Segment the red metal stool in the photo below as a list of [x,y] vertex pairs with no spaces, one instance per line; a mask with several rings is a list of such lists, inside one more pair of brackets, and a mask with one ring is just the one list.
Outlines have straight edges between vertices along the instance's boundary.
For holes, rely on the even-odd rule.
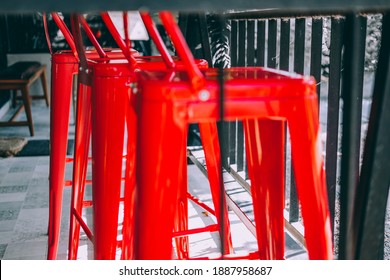
[[[75,153],[74,159],[66,159],[66,151],[68,140],[68,132],[73,78],[78,72],[79,61],[77,51],[71,34],[65,24],[56,13],[52,13],[53,18],[69,45],[71,50],[57,52],[52,54],[51,93],[50,137],[51,141],[50,158],[49,187],[50,191],[49,202],[48,250],[47,259],[55,259],[57,254],[59,238],[62,206],[62,193],[64,185],[70,186],[73,185],[73,190],[78,190],[83,194],[83,187],[85,183],[86,173],[86,158],[88,154],[90,129],[90,116],[87,111],[81,108],[90,107],[90,89],[79,82],[78,89],[77,110],[79,113],[76,117]],[[86,51],[87,59],[97,59],[103,57],[109,57],[115,59],[123,58],[122,52],[109,51],[105,51],[94,41],[93,36],[89,36],[90,40],[95,43],[96,51]],[[64,182],[65,164],[70,161],[74,162],[73,181]],[[49,48],[51,46],[50,41],[48,41]],[[76,193],[71,195],[76,198]],[[88,31],[87,34],[92,35]],[[70,255],[74,255],[71,251]]]
[[[84,192],[84,183],[80,182],[81,181],[85,181],[86,164],[86,160],[88,148],[88,141],[83,138],[84,140],[78,141],[76,141],[76,148],[75,152],[77,152],[78,143],[83,146],[84,144],[84,147],[80,147],[81,151],[85,155],[80,157],[85,160],[79,162],[79,164],[76,164],[76,159],[79,158],[75,156],[74,166],[79,166],[80,167],[75,167],[80,171],[78,176],[73,175],[73,184],[74,186],[72,192],[72,206],[74,202],[75,201],[79,201],[78,204],[79,205],[82,200],[82,195]],[[84,121],[89,119],[85,105],[79,105],[85,103],[85,104],[89,103],[89,91],[87,91],[88,87],[85,87],[85,93],[80,97],[80,101],[78,99],[78,112],[82,112],[80,113],[85,116],[82,118]],[[71,224],[75,224],[73,223],[72,222],[73,219],[77,219],[77,222],[81,224],[89,237],[92,238],[92,233],[91,233],[83,222],[79,214],[77,213],[80,213],[80,209],[76,209],[76,208],[80,208],[81,206],[75,208],[71,208],[73,209],[71,216],[72,214]],[[145,65],[146,68],[148,68],[147,63],[153,62],[153,64],[151,68],[155,67],[158,69],[165,68],[165,65],[162,63],[157,63],[159,59],[154,58],[145,59],[141,65]],[[77,255],[77,246],[78,242],[78,238],[70,238],[70,243],[69,250],[75,253],[70,254],[70,256],[74,256],[69,258],[74,258],[76,253],[76,255]],[[78,139],[78,135],[77,131],[79,131],[81,135],[84,135],[84,137],[88,137],[85,135],[89,135],[88,131],[90,129],[88,125],[89,122],[87,120],[87,124],[83,125],[82,121],[81,124],[80,129],[76,129],[76,139]],[[57,188],[53,188],[56,192],[57,196],[55,201],[59,201],[59,198],[60,194],[62,199],[62,186],[60,189],[61,184],[59,183]],[[63,121],[64,125],[66,119],[66,128],[67,128],[69,117],[69,110],[66,117],[63,113],[62,116],[64,117]],[[79,232],[79,226],[78,228],[78,232],[74,233],[74,229],[73,225],[72,227],[71,225],[71,233],[73,232],[72,236],[78,236]],[[67,57],[73,64],[78,61],[74,57]],[[62,178],[62,183],[63,181],[63,172],[64,168],[60,168],[56,167],[58,168],[52,170],[57,170],[61,169],[62,171],[62,175],[61,177],[61,173],[59,177]],[[72,73],[72,76],[75,72],[75,68],[73,68],[73,73],[72,72],[72,71],[68,71],[68,73]],[[56,211],[59,211],[60,211],[61,207],[55,207]],[[80,120],[76,120],[76,124],[80,124]],[[205,62],[199,61],[202,63],[198,65],[201,66],[203,65],[201,64]],[[68,100],[70,100],[70,97],[68,92]],[[125,73],[127,69],[122,69]],[[64,128],[62,128],[61,131],[64,132]],[[65,158],[64,156],[60,156],[60,158]],[[117,67],[121,67],[117,65],[113,67]],[[59,182],[59,178],[55,181]],[[92,53],[88,58],[91,58]],[[49,246],[49,249],[54,247]],[[129,132],[130,131],[132,130],[128,128]],[[56,217],[58,216],[58,212],[57,212]],[[113,73],[116,71],[112,72],[111,71],[109,72]],[[63,147],[61,150],[64,151]],[[132,162],[128,160],[127,162]],[[117,168],[113,168],[113,170],[116,169]],[[79,140],[82,139],[82,138],[79,138]],[[67,133],[66,131],[66,135],[67,137]],[[89,136],[87,139],[89,140]],[[64,167],[65,163],[63,163]],[[75,187],[75,183],[77,187]],[[57,203],[57,205],[61,205],[59,204]],[[113,66],[112,64],[110,67]],[[112,70],[114,69],[109,68]],[[83,96],[84,96],[82,99],[81,98]],[[128,142],[131,143],[131,141]],[[59,221],[59,219],[56,220]],[[96,57],[96,52],[95,55]],[[63,58],[65,57],[60,57]],[[128,74],[124,75],[125,76]],[[80,86],[83,87],[85,86]],[[58,148],[57,151],[59,150]],[[56,172],[51,172],[54,173]],[[82,178],[84,179],[79,179]],[[52,187],[51,190],[53,189]],[[74,198],[77,197],[79,198]],[[96,237],[95,240],[96,242]]]
[[[283,174],[268,173],[275,166],[279,171],[284,159],[280,157],[283,141],[278,140],[277,149],[278,159],[267,161],[270,157],[267,149],[276,148],[267,146],[272,140],[265,130],[270,129],[275,139],[283,138],[283,122],[287,121],[291,137],[292,154],[297,186],[305,228],[305,239],[310,259],[332,259],[333,255],[332,241],[323,163],[319,138],[318,107],[314,80],[297,75],[260,68],[234,68],[224,70],[224,93],[223,116],[226,120],[240,119],[244,121],[247,149],[248,167],[250,176],[259,253],[249,254],[249,258],[274,259],[283,258],[284,243],[283,210],[283,191],[280,187],[280,179],[273,178]],[[174,227],[175,203],[184,177],[176,170],[181,170],[186,163],[184,153],[186,146],[187,127],[189,123],[215,122],[220,119],[220,87],[218,79],[218,71],[214,69],[199,71],[177,25],[169,12],[161,12],[160,17],[166,29],[187,67],[186,72],[162,71],[139,72],[139,78],[137,148],[137,209],[136,213],[137,217],[135,259],[170,259],[172,255],[171,242]],[[235,258],[231,256],[220,256],[224,258]]]
[[[87,235],[91,238],[91,233],[83,222],[79,214],[82,206],[90,206],[92,202],[83,201],[84,188],[86,175],[87,158],[89,145],[90,125],[90,110],[84,108],[90,108],[90,89],[80,83],[78,93],[77,112],[75,146],[75,152],[74,159],[66,159],[66,149],[68,137],[68,130],[70,109],[63,104],[70,104],[73,76],[78,73],[78,66],[79,64],[77,52],[72,36],[65,24],[57,14],[52,13],[53,18],[64,35],[72,51],[64,51],[53,54],[52,61],[52,90],[53,108],[51,112],[51,150],[50,173],[50,203],[49,226],[48,259],[55,259],[58,246],[62,204],[62,191],[64,184],[68,186],[73,185],[72,194],[72,205],[78,205],[72,207],[70,233],[69,258],[72,259],[76,258],[77,254],[79,227],[75,220],[82,224]],[[70,161],[74,162],[73,175],[73,181],[64,182],[65,163]],[[103,57],[107,57],[107,54],[95,44],[98,51],[89,51],[85,53],[88,59],[96,59]],[[109,52],[109,57],[113,59],[121,59],[125,58],[122,52]],[[88,37],[93,40],[93,36]]]
[[[180,238],[176,238],[176,246],[179,259],[189,259],[189,253],[188,235],[208,231],[219,231],[222,245],[226,253],[232,253],[233,249],[232,244],[230,225],[227,208],[225,202],[223,209],[220,201],[221,197],[222,171],[219,167],[221,161],[219,151],[218,130],[215,122],[206,122],[199,125],[203,148],[205,152],[207,171],[210,188],[214,209],[212,209],[192,195],[188,191],[186,171],[187,167],[185,165],[182,173],[184,179],[182,183],[177,204],[179,206],[176,213],[175,228],[175,232],[174,236],[183,236]],[[188,198],[216,217],[217,223],[208,227],[193,229],[188,229]],[[143,12],[139,12],[149,33],[164,59],[164,61],[168,61],[170,56],[166,49],[149,13]],[[175,67],[170,67],[167,62],[167,68],[183,69],[186,64],[182,62]],[[195,61],[198,67],[202,69],[207,69],[203,65]],[[178,62],[173,61],[174,64]]]
[[[122,89],[122,81],[117,83],[118,74],[126,72],[124,65],[91,64],[93,75],[93,108],[92,112],[93,124],[100,124],[93,127],[92,139],[93,143],[93,154],[94,160],[93,171],[94,217],[103,217],[94,219],[94,236],[95,258],[112,259],[115,253],[117,213],[110,210],[118,201],[119,168],[120,164],[118,160],[113,164],[114,158],[118,159],[123,139],[119,139],[123,134],[123,126],[124,118],[119,116],[124,112],[131,118],[127,118],[128,130],[135,132],[135,123],[129,126],[129,122],[136,121],[134,112],[129,113],[124,106],[128,93],[132,96],[136,93],[134,89],[130,91],[129,84],[136,83],[136,76],[131,77],[127,76],[128,81],[123,81],[126,85]],[[162,54],[164,61],[171,61],[162,66],[157,62],[162,58],[150,57],[137,59],[138,67],[142,69],[160,69],[169,67],[171,62],[175,68],[182,68],[184,64],[173,61],[166,50],[162,46],[161,38],[154,37],[156,30],[151,27],[147,20],[149,19],[144,13],[143,18],[153,38]],[[186,220],[188,219],[187,208],[187,185],[183,180],[181,191],[182,195],[178,203],[181,215],[177,218],[176,227],[177,231],[187,230]],[[188,258],[188,242],[180,238],[178,244],[180,258]],[[133,228],[131,218],[134,212],[131,206],[124,216],[127,221],[124,227],[124,231]],[[133,205],[134,195],[129,187],[125,188],[125,205]],[[205,130],[204,138],[212,140],[214,138],[207,136],[217,132],[215,122],[214,127],[210,123],[209,131]],[[130,250],[126,252],[132,251],[130,234],[124,234],[124,245]],[[227,234],[226,243],[227,250],[231,251],[231,243],[230,234]],[[213,195],[219,197],[219,183],[217,188],[212,187]],[[220,213],[219,201],[215,199],[215,212]],[[135,143],[135,135],[129,135],[128,144]],[[115,119],[115,129],[112,125],[109,131],[104,129]],[[198,67],[205,67],[204,61],[197,61]],[[206,150],[216,143],[210,142],[204,146]],[[102,13],[103,18],[110,30],[110,23]],[[229,225],[226,221],[226,232],[230,233]],[[116,135],[115,144],[108,144],[114,141],[112,135]],[[130,159],[132,155],[128,153],[128,162],[132,164]],[[126,192],[131,192],[127,200]],[[125,258],[133,258],[128,253]],[[210,165],[210,172],[213,172],[213,166]],[[209,159],[210,163],[217,158]],[[110,168],[105,162],[110,162]],[[135,147],[128,149],[135,151]],[[227,208],[225,212],[227,222]],[[118,95],[116,100],[111,99]],[[123,42],[117,45],[123,46]],[[180,172],[186,172],[185,168]],[[104,221],[109,221],[109,225]],[[207,228],[202,230],[211,230]]]

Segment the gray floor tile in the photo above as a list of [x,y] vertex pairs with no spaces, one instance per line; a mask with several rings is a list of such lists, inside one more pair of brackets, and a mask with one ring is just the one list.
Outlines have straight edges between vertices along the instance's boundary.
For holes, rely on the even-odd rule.
[[[16,219],[14,220],[8,220],[0,221],[0,232],[8,232],[13,231],[17,220]],[[0,240],[0,244],[1,243],[4,241]]]
[[32,178],[34,179],[39,178],[45,178],[47,182],[48,181],[49,167],[49,165],[47,164],[43,164],[41,165],[37,165],[35,168],[34,173]]
[[[32,168],[36,168],[35,167],[37,163],[34,157],[14,157],[13,159],[11,168],[16,167],[28,168],[28,167]],[[31,170],[31,172],[33,171],[35,170]]]
[[26,172],[30,172],[34,171],[35,167],[35,166],[30,165],[32,166],[14,166],[9,169],[9,173],[15,173]]
[[21,259],[28,260],[42,260],[46,259],[46,250],[47,242],[45,241],[41,241],[37,242],[29,242],[13,243],[9,243],[5,251],[5,253],[3,259],[6,260],[17,260]]
[[36,157],[37,161],[37,166],[46,165],[48,166],[50,162],[50,160],[49,156],[39,156],[41,157]]
[[39,208],[37,209],[44,208],[48,208],[49,206],[48,195],[49,197],[48,191],[42,190],[32,190],[34,191],[29,191],[26,196],[23,206],[23,209],[30,209]]
[[0,221],[15,220],[16,220],[18,216],[23,202],[1,202],[0,205]]
[[[0,164],[0,178],[1,178],[0,180],[2,180],[5,175],[8,174],[10,167],[8,164]],[[0,163],[6,161],[8,160],[1,159],[0,157]]]
[[[0,231],[0,244],[7,244],[11,242],[12,242],[12,238],[14,234],[13,230],[9,230],[11,231]],[[1,225],[1,221],[0,223]]]
[[49,186],[49,182],[48,175],[44,176],[36,177],[31,178],[31,179],[28,185],[29,189],[45,189],[47,190]]
[[3,259],[6,249],[8,244],[0,244],[0,259]]
[[3,202],[23,201],[25,201],[24,200],[26,196],[26,192],[22,192],[24,193],[4,193],[0,195],[0,203]]
[[48,208],[38,208],[36,209],[22,209],[20,212],[19,217],[15,225],[14,230],[14,235],[11,241],[15,243],[21,242],[32,241],[47,241],[48,217]]
[[49,183],[47,178],[43,178],[39,177],[41,178],[32,178],[29,185],[28,186],[28,191],[26,195],[25,201],[23,205],[23,209],[44,208],[48,208],[49,192]]
[[32,177],[33,173],[34,172],[20,172],[22,173],[17,173],[17,177],[15,174],[16,173],[9,173],[3,177],[3,179],[1,183],[2,186],[13,185],[27,185],[30,181]]
[[15,193],[22,193],[27,191],[27,185],[13,185],[11,186],[0,186],[0,194]]

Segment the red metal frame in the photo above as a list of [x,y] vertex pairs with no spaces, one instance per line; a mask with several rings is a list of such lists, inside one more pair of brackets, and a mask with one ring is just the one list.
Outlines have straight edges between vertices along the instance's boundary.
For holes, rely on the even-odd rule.
[[[112,85],[114,81],[110,82],[107,77],[111,76],[113,72],[113,69],[109,69],[107,65],[101,64],[92,64],[94,76],[93,87],[98,91],[93,93],[93,99],[103,95],[114,96],[113,88],[106,88],[104,84]],[[114,241],[113,236],[115,235],[108,236],[105,228],[102,224],[102,227],[97,226],[95,232],[95,257],[100,258],[107,258],[111,259],[114,255],[112,249],[109,252],[109,248],[113,248]],[[180,231],[189,233],[187,224],[188,216],[187,210],[188,206],[187,195],[187,187],[186,180],[183,180],[180,185],[181,187],[179,197],[176,205],[178,206],[176,214],[175,231]],[[100,191],[94,192],[96,199],[94,199],[94,204],[96,209],[102,209],[99,213],[95,212],[95,217],[100,217],[107,210],[103,200],[108,199],[103,197],[100,199],[96,197],[102,194],[102,190],[107,188],[104,180],[109,180],[108,172],[101,172],[107,168],[105,164],[95,169],[98,170],[95,176],[100,176],[97,185],[93,188]],[[95,138],[98,143],[92,145],[95,146],[101,145],[100,149],[93,150],[94,153],[98,154],[102,154],[102,151],[107,151],[103,148],[111,145],[107,144],[113,136],[111,135],[122,135],[122,131],[118,130],[119,134],[115,134],[112,131],[110,136],[106,135],[107,131],[102,131],[100,125],[93,128],[97,135],[92,137],[93,144]],[[169,66],[172,60],[166,59],[169,55],[166,50],[160,49],[167,52],[163,58],[167,64],[163,66],[156,63],[141,64],[137,61],[136,67],[130,58],[129,62],[132,69],[145,65],[145,69],[166,69],[167,65]],[[188,237],[181,237],[176,240],[177,244],[179,258],[189,258]],[[205,149],[206,151],[216,143],[207,141],[216,138],[212,133],[217,133],[216,123],[210,124],[209,131],[205,130],[208,134],[203,135],[205,140]],[[96,106],[106,106],[110,104],[108,98],[105,102],[95,102],[94,104],[96,115],[96,120],[93,116],[93,123],[101,123],[101,121],[108,120],[108,115],[106,118],[100,119],[99,112],[104,112],[105,108]],[[230,228],[227,217],[227,207],[225,213],[225,220],[226,238],[224,241],[227,252],[231,252],[232,244],[230,234]],[[219,202],[217,198],[219,198],[219,189],[220,183],[211,185],[213,195],[218,195],[214,200],[216,211],[219,212],[220,210]],[[115,34],[114,37],[121,48],[125,47],[124,42],[120,43],[121,39],[116,31],[111,31]],[[103,14],[103,18],[107,26],[113,26],[107,14]],[[127,225],[135,222],[128,220],[125,224],[126,231],[135,226]],[[178,69],[182,68],[183,64],[178,61],[173,63],[177,70]],[[205,61],[196,61],[198,67],[206,67]],[[210,168],[210,173],[217,172],[215,173],[220,174],[220,169],[211,167]],[[184,166],[180,169],[182,174],[186,174],[186,166]],[[103,235],[102,242],[98,242],[97,235]],[[130,209],[125,216],[126,219],[133,216],[133,214],[129,213]],[[208,157],[214,157],[216,153],[206,153]],[[94,223],[102,223],[103,219],[95,219]],[[150,26],[147,21],[146,24],[149,30],[155,28],[154,26]],[[107,158],[102,155],[101,162],[102,162]],[[133,254],[124,252],[127,257]],[[132,246],[128,245],[127,248],[132,251]],[[133,199],[133,191],[130,191],[130,195]],[[110,217],[106,219],[114,219],[114,214]],[[101,89],[105,89],[105,93],[100,92]],[[148,18],[144,13],[142,18]],[[118,119],[119,126],[123,125]],[[115,106],[110,106],[112,111]],[[130,203],[131,207],[136,204]],[[219,220],[220,215],[217,215],[217,219]],[[130,81],[130,84],[137,80]],[[129,230],[129,235],[132,236],[132,234]],[[127,130],[135,132],[137,130]],[[98,160],[93,162],[97,164]],[[104,175],[104,179],[100,177]],[[123,243],[128,244],[128,241]],[[114,200],[118,199],[116,196]],[[134,138],[134,144],[136,141]],[[209,162],[212,162],[210,158]],[[137,211],[135,208],[133,211]],[[127,238],[125,234],[123,235]],[[108,242],[107,240],[112,240]]]
[[[69,250],[69,259],[77,258],[78,239],[81,225],[87,234],[94,242],[96,250],[96,258],[114,258],[114,252],[118,242],[113,239],[114,231],[106,232],[107,228],[117,228],[104,225],[99,230],[100,218],[94,222],[98,224],[93,235],[81,218],[82,207],[92,204],[83,202],[83,197],[86,180],[91,118],[95,119],[93,130],[97,135],[93,141],[98,159],[94,161],[102,164],[93,164],[94,183],[98,185],[94,189],[102,189],[106,178],[114,178],[115,184],[110,180],[110,184],[117,185],[120,180],[118,176],[119,164],[119,148],[123,143],[123,137],[115,138],[118,143],[112,145],[112,140],[107,137],[113,133],[111,129],[115,129],[115,135],[123,135],[122,125],[124,120],[117,110],[111,111],[116,105],[108,109],[104,104],[110,104],[112,96],[122,96],[118,104],[130,104],[123,93],[129,92],[129,84],[134,83],[133,72],[129,73],[126,64],[104,63],[91,63],[90,66],[94,68],[95,76],[92,99],[97,113],[91,115],[91,88],[87,85],[80,83],[77,104],[75,147],[73,174]],[[54,86],[52,90],[52,94],[56,104],[62,107],[61,111],[52,110],[52,119],[51,135],[52,145],[50,175],[50,207],[48,259],[54,259],[57,252],[61,212],[62,190],[64,183],[64,176],[69,118],[69,107],[62,104],[70,104],[70,100],[73,75],[77,73],[79,54],[71,33],[55,13],[56,21],[72,47],[72,52],[62,52],[53,54],[53,85],[57,85],[61,82],[66,84],[59,95],[60,89]],[[133,213],[128,205],[133,205],[134,195],[131,187],[134,183],[133,169],[134,165],[129,157],[135,158],[135,139],[132,134],[128,134],[128,139],[126,173],[126,190],[125,202],[125,219],[123,229],[123,251],[122,258],[132,258],[132,250],[131,241],[133,237],[130,229]],[[152,69],[164,69],[168,67],[182,67],[180,63],[176,63],[162,47],[162,39],[154,36],[161,51],[166,53],[162,56],[163,61],[158,57],[137,58],[137,64],[141,63],[141,68]],[[83,56],[94,61],[109,62],[109,58],[123,58],[123,53],[107,52],[97,46],[98,52],[87,52]],[[94,192],[95,217],[105,218],[109,214],[108,221],[114,223],[114,217],[117,213],[100,207],[99,192]],[[125,109],[121,107],[126,116],[127,131],[135,131],[134,121],[135,117],[134,113],[130,108]],[[188,242],[186,238],[177,238],[180,258],[188,258]],[[177,229],[185,233],[188,229],[186,222],[188,216],[186,210],[178,216]],[[187,186],[183,183],[182,202],[178,205],[184,205],[183,209],[187,209]],[[112,159],[104,155],[102,159],[98,158],[99,152],[103,149],[112,149],[117,148],[112,151]],[[110,128],[111,134],[102,130],[101,124],[108,124],[116,117],[114,123],[119,125]],[[120,204],[117,196],[113,192],[110,207]],[[92,34],[81,17],[79,17],[81,25],[86,29],[92,42],[97,42],[91,39]],[[114,94],[112,85],[117,83],[117,77],[125,79],[119,85]],[[230,234],[226,240],[226,246],[230,253],[231,241]],[[206,61],[198,60],[197,64],[202,68],[207,67]],[[99,98],[107,98],[106,102],[100,103],[96,100]],[[107,234],[111,244],[107,245],[106,238]],[[99,248],[110,248],[103,253]],[[59,71],[59,65],[64,66],[63,71]],[[98,70],[100,66],[108,71]],[[108,161],[113,168],[107,168]],[[128,59],[134,64],[135,59]],[[228,223],[225,227],[230,232]],[[149,30],[155,28],[153,24]],[[217,127],[213,127],[215,134]],[[105,171],[100,170],[103,165]],[[103,180],[97,179],[102,176]],[[98,102],[102,107],[97,106]]]
[[[333,259],[332,237],[325,180],[325,174],[319,136],[318,105],[314,79],[261,68],[232,68],[224,71],[224,120],[243,120],[247,144],[248,169],[251,181],[257,237],[259,250],[258,257],[264,259],[282,259],[284,255],[283,202],[284,201],[283,176],[283,165],[284,127],[286,120],[291,136],[292,155],[297,186],[305,228],[305,238],[310,259]],[[185,156],[187,128],[189,123],[217,122],[220,118],[220,85],[216,79],[218,72],[214,69],[204,70],[200,78],[193,59],[172,15],[164,10],[159,16],[181,55],[186,57],[188,64],[185,72],[159,71],[139,72],[139,105],[137,139],[137,221],[143,221],[136,226],[135,255],[136,259],[170,259],[172,255],[170,243],[174,226],[175,211],[174,207],[183,179],[182,174],[178,173],[176,167],[181,171],[185,163]],[[199,89],[206,90],[208,95],[199,94]],[[276,148],[276,158],[269,153]],[[203,80],[204,86],[198,89],[199,82]]]
[[[125,201],[124,242],[122,242],[123,258],[171,258],[171,242],[174,235],[181,236],[195,230],[174,234],[172,229],[188,228],[183,218],[178,217],[174,205],[182,205],[180,213],[185,216],[187,196],[185,169],[186,157],[185,149],[187,126],[189,122],[199,122],[203,135],[207,135],[207,130],[217,132],[214,127],[208,128],[220,118],[219,85],[215,79],[217,72],[214,68],[200,73],[173,19],[169,13],[162,12],[161,17],[185,64],[186,72],[160,71],[138,73],[136,78],[125,64],[89,63],[94,70],[92,102],[94,171],[94,215],[97,228],[94,235],[86,230],[90,238],[94,238],[96,258],[109,259],[115,258],[115,252],[118,245],[116,238],[120,183],[123,140],[125,122],[129,131],[134,131],[138,121],[137,136],[130,134],[138,139],[137,156],[135,148],[136,140],[128,141],[128,155],[138,160],[126,160],[126,185],[134,186],[134,168],[133,163],[137,162],[137,178],[138,194],[135,198],[134,189],[126,187]],[[259,252],[253,253],[264,259],[283,259],[284,246],[283,219],[283,187],[282,176],[269,176],[269,174],[283,174],[284,121],[288,123],[291,135],[295,171],[306,231],[306,240],[310,259],[327,259],[333,256],[322,158],[318,148],[318,131],[317,106],[313,80],[260,68],[239,68],[224,71],[226,76],[224,113],[227,120],[239,118],[244,120],[249,171],[251,177]],[[58,244],[59,227],[69,116],[69,107],[62,104],[70,104],[71,80],[77,69],[78,61],[73,54],[68,52],[66,57],[53,54],[52,100],[56,99],[56,104],[52,104],[51,120],[57,127],[51,130],[52,146],[50,184],[50,202],[56,202],[55,207],[50,206],[50,215],[57,219],[49,219],[49,255],[54,259]],[[85,126],[79,130],[85,137],[89,137],[89,110],[83,110]],[[84,155],[80,157],[80,172],[86,165],[87,140],[80,141]],[[218,155],[219,145],[210,142],[210,151],[206,152],[208,145],[204,143],[206,154]],[[135,81],[139,82],[139,101],[134,98],[135,91],[129,86]],[[208,169],[220,169],[220,159],[211,157],[215,163],[208,163]],[[90,108],[90,90],[83,90],[86,104],[81,108]],[[137,223],[135,237],[130,229],[134,219],[142,219],[143,223]],[[81,173],[72,180],[84,180],[78,194],[80,200],[85,182]],[[147,69],[155,58],[140,58]],[[139,116],[135,119],[134,102],[139,102]],[[259,149],[272,145],[278,156],[268,153],[269,149]],[[210,133],[205,139],[217,139],[217,134]],[[208,94],[206,98],[198,93],[202,89],[206,89]],[[183,173],[173,171],[172,166],[177,166]],[[137,213],[132,207],[137,197]],[[79,212],[75,211],[75,218],[81,221]],[[108,135],[120,135],[113,141]],[[161,157],[155,159],[156,151]],[[228,255],[221,258],[236,258]],[[132,245],[135,240],[135,252]],[[107,196],[111,198],[107,204]],[[90,56],[100,56],[95,53]],[[213,198],[220,196],[213,194]]]
[[[248,140],[247,156],[251,159],[248,163],[255,209],[255,217],[260,257],[281,259],[284,255],[283,200],[283,188],[279,186],[282,175],[282,158],[267,162],[268,154],[258,154],[274,147],[273,136],[260,135],[263,129],[283,137],[283,120],[287,119],[291,135],[294,167],[305,227],[305,235],[310,259],[328,259],[333,257],[323,163],[318,144],[318,126],[315,84],[313,80],[269,72],[263,69],[242,69],[226,70],[227,75],[238,77],[226,81],[225,88],[226,97],[225,110],[225,120],[233,120],[237,118],[245,120],[245,130]],[[214,79],[207,80],[206,87],[210,94],[209,100],[205,101],[194,96],[185,76],[175,72],[175,78],[181,80],[168,82],[161,79],[161,74],[172,74],[165,72],[140,73],[139,87],[141,92],[140,98],[137,164],[139,168],[137,174],[138,209],[137,213],[142,223],[137,224],[136,259],[167,259],[171,257],[170,240],[172,233],[174,210],[169,205],[173,204],[182,180],[181,175],[171,166],[176,166],[180,169],[185,162],[185,157],[181,151],[185,149],[185,137],[188,123],[219,120],[219,85]],[[269,136],[273,145],[269,148],[261,141]],[[278,144],[280,154],[283,146]],[[268,178],[259,176],[268,173]],[[272,169],[275,164],[279,172]],[[268,170],[272,170],[271,177]]]
[[[57,254],[59,238],[62,206],[62,191],[64,185],[69,185],[69,182],[64,182],[65,162],[69,162],[66,158],[66,150],[68,138],[68,132],[70,109],[73,76],[78,73],[78,66],[79,60],[77,50],[72,35],[58,14],[52,13],[51,15],[65,37],[72,51],[63,51],[52,54],[52,73],[51,77],[52,81],[51,95],[52,101],[51,112],[50,137],[51,141],[49,185],[50,192],[49,207],[48,250],[47,259],[55,259]],[[75,153],[74,158],[73,185],[73,190],[79,190],[82,192],[85,184],[86,164],[85,160],[88,154],[88,148],[84,146],[89,140],[90,129],[88,113],[80,109],[81,108],[90,106],[90,94],[86,87],[79,84],[78,87],[77,111],[80,112],[76,117]],[[96,59],[100,57],[106,57],[103,51],[88,51],[87,56],[92,59]],[[113,56],[118,56],[116,52],[109,53]],[[74,255],[71,249],[69,256]],[[73,192],[72,199],[77,196]],[[50,48],[50,41],[48,41],[49,46]]]
[[[66,150],[68,138],[68,131],[70,111],[70,104],[72,88],[73,76],[78,73],[79,59],[75,43],[72,35],[63,21],[56,13],[52,13],[53,18],[63,34],[71,48],[71,51],[63,51],[52,54],[52,83],[51,96],[52,100],[51,113],[50,137],[51,141],[49,186],[50,191],[49,208],[48,251],[48,259],[55,259],[57,254],[59,238],[62,206],[62,191],[64,185],[69,185],[69,182],[64,182],[65,163],[70,161],[66,159]],[[72,162],[74,163],[73,172],[73,177],[72,200],[69,255],[70,260],[76,258],[78,241],[79,227],[75,220],[77,213],[81,213],[81,209],[83,204],[83,193],[85,182],[88,154],[90,129],[90,111],[82,109],[85,108],[90,108],[91,99],[90,94],[90,89],[82,84],[78,84],[78,91],[76,124],[75,147],[75,153]],[[118,52],[99,50],[98,46],[96,46],[99,51],[90,51],[86,52],[87,59],[104,59],[108,56],[113,59],[119,59],[123,58],[123,54]],[[91,37],[93,33],[87,32]],[[84,23],[82,27],[87,28]],[[77,235],[77,239],[72,237]],[[89,38],[94,42],[92,37]]]
[[48,237],[48,259],[55,259],[57,254],[60,231],[62,204],[62,194],[64,183],[67,143],[68,141],[68,132],[70,109],[73,76],[78,70],[78,65],[77,61],[72,53],[68,52],[66,56],[59,53],[52,55],[51,91],[51,102],[52,100],[50,115],[50,160],[49,183],[49,214]]

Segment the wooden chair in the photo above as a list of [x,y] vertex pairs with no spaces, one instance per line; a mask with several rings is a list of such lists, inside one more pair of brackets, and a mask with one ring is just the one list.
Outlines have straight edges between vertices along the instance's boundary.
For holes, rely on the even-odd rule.
[[[0,90],[9,90],[14,91],[16,96],[18,91],[21,91],[22,103],[8,121],[0,121],[0,127],[9,126],[29,126],[30,136],[34,136],[34,128],[31,109],[31,98],[45,99],[47,107],[50,105],[46,75],[46,66],[38,62],[28,61],[20,62],[15,63],[1,71],[0,72]],[[40,77],[44,94],[40,96],[30,96],[29,87]],[[27,119],[26,121],[17,121],[16,119],[23,109],[25,110]],[[15,98],[14,103],[15,105]]]

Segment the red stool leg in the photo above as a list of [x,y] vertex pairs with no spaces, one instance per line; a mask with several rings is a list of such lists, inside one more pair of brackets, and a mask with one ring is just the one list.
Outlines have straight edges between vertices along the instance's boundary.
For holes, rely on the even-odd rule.
[[301,204],[302,216],[305,228],[305,236],[308,253],[310,259],[333,259],[333,253],[332,236],[330,224],[330,217],[328,209],[328,202],[326,188],[325,176],[321,144],[319,136],[319,128],[316,99],[307,99],[294,106],[289,106],[294,109],[289,118],[288,121],[291,138],[292,155],[298,195]]
[[228,254],[233,253],[233,247],[232,243],[229,219],[227,206],[225,196],[223,196],[224,201],[222,205],[225,205],[223,212],[223,219],[221,219],[222,215],[221,210],[221,192],[220,194],[221,186],[222,173],[221,163],[220,150],[217,126],[215,122],[205,122],[203,123],[199,123],[199,128],[206,160],[206,163],[211,192],[217,221],[220,229],[220,236],[225,238],[220,242],[223,244],[224,254]]
[[[126,167],[125,179],[124,202],[124,210],[123,231],[122,254],[121,258],[124,260],[134,259],[134,243],[135,209],[135,181],[136,144],[136,128],[137,122],[135,110],[134,109],[136,105],[132,104],[127,112],[126,118],[127,132],[127,144]],[[129,97],[133,104],[134,102],[134,95]]]
[[[181,113],[169,103],[157,102],[149,102],[144,100],[141,104],[138,117],[137,180],[137,203],[136,248],[136,259],[172,259],[172,234],[174,226],[174,218],[177,207],[177,199],[180,186],[183,181],[181,172],[186,164],[186,146],[187,124],[181,118]],[[185,116],[185,106],[183,114]],[[175,120],[173,116],[178,116]]]
[[244,121],[244,126],[248,164],[248,170],[250,177],[257,237],[260,259],[277,260],[284,259],[284,248],[285,244],[284,229],[284,218],[283,214],[284,204],[284,163],[285,125],[284,121],[251,119]]
[[92,101],[92,171],[94,242],[94,251],[95,259],[115,259],[117,244],[117,232],[122,170],[122,160],[124,140],[125,114],[129,104],[128,93],[129,91],[128,80],[125,76],[121,78],[117,77],[112,78],[108,77],[95,77],[93,82]]
[[[176,232],[184,231],[188,230],[188,194],[187,171],[187,165],[183,163],[181,171],[181,182],[179,183],[178,196],[176,204],[177,206],[175,218],[174,228]],[[183,236],[181,237],[176,237],[175,239],[177,255],[178,259],[189,259],[189,236]]]
[[81,216],[83,207],[84,194],[88,163],[89,144],[91,131],[91,88],[81,84],[79,84],[77,98],[77,110],[75,130],[75,142],[73,168],[73,178],[70,217],[69,240],[68,255],[68,259],[73,260],[77,259],[77,255],[79,242],[80,228],[80,224],[77,220],[75,215],[78,214]]
[[70,106],[73,76],[77,69],[77,64],[64,64],[55,62],[55,56],[53,56],[51,91],[50,131],[50,154],[49,189],[49,214],[48,237],[48,259],[56,259],[58,248],[62,206],[62,195],[64,184],[64,178],[68,133]]

